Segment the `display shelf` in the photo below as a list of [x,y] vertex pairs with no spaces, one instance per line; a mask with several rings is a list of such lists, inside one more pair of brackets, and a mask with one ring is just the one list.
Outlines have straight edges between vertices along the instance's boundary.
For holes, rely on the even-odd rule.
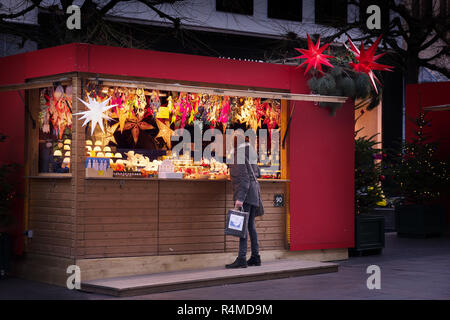
[[70,179],[72,178],[72,174],[70,173],[43,173],[33,176],[27,176],[24,178],[37,179]]
[[[85,177],[85,180],[117,180],[138,181],[148,180],[153,181],[186,181],[193,182],[191,181],[198,182],[213,182],[228,181],[232,181],[229,179],[174,179],[154,178],[131,178],[111,177],[107,178],[93,177]],[[272,183],[281,182],[290,182],[290,180],[288,179],[258,179],[259,182],[274,182]]]

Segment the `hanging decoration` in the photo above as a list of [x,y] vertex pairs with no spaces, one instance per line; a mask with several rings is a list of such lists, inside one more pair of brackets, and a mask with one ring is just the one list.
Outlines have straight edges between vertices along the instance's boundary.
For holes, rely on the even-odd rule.
[[119,125],[119,123],[115,123],[115,124],[111,126],[107,125],[104,133],[99,130],[97,126],[94,132],[94,137],[96,141],[101,141],[102,146],[106,146],[111,142],[117,145],[117,142],[114,136],[114,134],[116,131]]
[[[161,93],[157,90],[137,89],[110,87],[94,87],[87,85],[87,92],[88,102],[83,103],[88,106],[89,110],[82,113],[85,124],[90,122],[94,130],[93,138],[100,141],[103,145],[118,144],[113,134],[120,129],[120,134],[125,130],[130,130],[135,146],[139,141],[141,131],[153,129],[157,126],[159,130],[155,138],[162,138],[166,146],[171,149],[171,137],[175,129],[183,128],[196,122],[201,123],[203,127],[209,126],[213,128],[219,126],[224,132],[231,124],[240,123],[256,131],[263,126],[269,129],[275,129],[279,125],[280,109],[280,103],[273,100],[266,100],[262,103],[260,98],[244,97],[235,97],[183,92],[168,92]],[[149,123],[154,120],[156,125]],[[117,121],[111,123],[112,118]],[[168,97],[163,100],[159,97]]]
[[137,144],[141,130],[149,130],[154,129],[154,127],[148,123],[143,120],[145,119],[132,115],[133,116],[129,117],[124,127],[124,130],[131,130],[131,131],[133,138],[135,144]]
[[323,74],[322,65],[325,65],[333,68],[333,65],[329,62],[328,58],[335,58],[332,56],[323,54],[323,52],[330,44],[326,44],[320,47],[320,36],[315,46],[310,38],[308,33],[307,35],[308,49],[302,49],[294,48],[298,51],[303,54],[293,59],[307,59],[302,63],[298,67],[308,64],[305,71],[305,75],[311,68],[313,68]]
[[376,85],[375,80],[381,85],[381,83],[375,75],[374,76],[373,70],[391,71],[392,66],[385,65],[374,62],[381,57],[386,53],[382,53],[378,55],[374,55],[380,42],[382,36],[381,34],[369,49],[365,50],[363,42],[361,42],[361,46],[359,50],[350,39],[348,39],[350,46],[350,48],[346,46],[346,48],[354,54],[356,60],[359,62],[357,63],[350,62],[349,65],[357,72],[361,72],[367,74],[376,93],[379,93]]
[[146,108],[147,104],[146,98],[144,93],[144,89],[142,89],[138,88],[137,90],[136,88],[136,96],[135,111],[137,118],[143,118],[146,112]]
[[81,112],[74,114],[77,115],[82,115],[79,120],[85,119],[84,124],[83,122],[83,127],[90,123],[91,127],[91,135],[93,135],[95,128],[98,124],[103,133],[104,129],[103,120],[113,120],[105,113],[116,105],[112,105],[106,106],[111,98],[107,98],[105,101],[99,102],[95,99],[91,98],[88,94],[88,103],[83,100],[78,98],[89,110]]
[[157,138],[161,137],[164,141],[169,149],[171,149],[171,136],[172,136],[174,131],[170,129],[171,128],[162,121],[157,119],[155,119],[158,127],[159,129],[159,131],[156,137]]
[[149,113],[153,114],[157,114],[158,110],[159,112],[159,106],[160,108],[161,104],[159,96],[159,91],[155,90],[154,89],[151,93],[150,99],[150,103]]
[[63,86],[58,86],[56,89],[52,87],[41,90],[40,95],[40,107],[39,119],[40,127],[43,133],[50,133],[52,127],[53,132],[58,139],[62,139],[65,129],[72,127],[72,87],[67,85],[65,93]]
[[279,126],[280,118],[281,114],[280,110],[281,110],[279,105],[277,106],[272,100],[272,104],[271,104],[266,101],[262,104],[264,107],[264,111],[265,111],[263,124],[266,124],[269,131],[270,138],[272,134],[272,130]]

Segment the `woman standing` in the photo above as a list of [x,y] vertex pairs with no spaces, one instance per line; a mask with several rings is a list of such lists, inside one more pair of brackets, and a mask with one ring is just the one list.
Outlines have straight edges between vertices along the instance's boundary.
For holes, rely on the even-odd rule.
[[[226,265],[226,268],[245,268],[248,266],[261,266],[261,261],[259,253],[259,248],[255,223],[255,217],[264,213],[260,196],[260,187],[257,179],[260,175],[259,167],[257,165],[257,155],[253,147],[247,142],[238,145],[234,152],[234,163],[230,165],[230,176],[233,187],[233,198],[235,202],[234,209],[242,209],[249,213],[248,228],[245,238],[240,238],[239,245],[239,251],[238,256],[235,261],[231,264]],[[247,235],[250,234],[251,248],[251,258],[246,262],[247,246]]]

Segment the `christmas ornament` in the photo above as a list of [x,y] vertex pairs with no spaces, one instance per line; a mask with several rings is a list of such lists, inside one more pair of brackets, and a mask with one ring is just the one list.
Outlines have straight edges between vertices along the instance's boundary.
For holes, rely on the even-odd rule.
[[154,129],[154,127],[143,120],[143,118],[139,118],[134,115],[132,115],[128,120],[124,126],[124,130],[131,130],[131,131],[133,138],[135,144],[137,144],[141,129],[142,130],[147,130]]
[[381,84],[377,77],[374,75],[373,70],[391,71],[392,66],[385,65],[374,62],[381,57],[386,54],[384,53],[375,56],[376,50],[380,42],[382,36],[381,34],[369,49],[365,50],[363,42],[361,42],[361,46],[360,51],[353,43],[350,38],[348,39],[350,46],[350,48],[344,44],[349,51],[353,52],[358,63],[349,62],[349,64],[355,71],[365,73],[369,76],[372,85],[376,93],[378,92],[375,80],[381,85]]
[[111,118],[105,114],[110,109],[116,105],[107,106],[108,102],[109,102],[110,98],[107,99],[102,102],[98,102],[96,99],[92,99],[89,95],[87,104],[84,100],[78,98],[89,110],[81,112],[74,114],[77,115],[82,115],[80,119],[85,119],[85,120],[82,126],[84,126],[91,122],[91,135],[93,135],[97,123],[102,131],[104,132],[103,120],[111,120]]
[[157,134],[156,138],[161,137],[165,142],[168,148],[171,149],[171,137],[173,133],[173,129],[172,131],[169,126],[168,126],[163,122],[157,119],[155,119],[158,127],[159,129],[158,136]]
[[95,130],[94,137],[96,141],[101,141],[102,146],[106,146],[111,142],[117,145],[117,141],[115,139],[114,134],[117,129],[120,123],[116,123],[115,125],[109,126],[106,127],[105,133],[101,132],[97,127]]
[[330,64],[328,60],[330,58],[335,58],[332,56],[323,54],[323,52],[330,44],[326,44],[320,47],[320,36],[315,46],[310,38],[308,33],[307,35],[308,49],[302,49],[294,48],[298,51],[303,54],[293,59],[307,59],[297,67],[300,67],[306,64],[308,65],[305,71],[305,75],[312,67],[316,70],[323,74],[322,65],[325,65],[333,68],[333,65]]

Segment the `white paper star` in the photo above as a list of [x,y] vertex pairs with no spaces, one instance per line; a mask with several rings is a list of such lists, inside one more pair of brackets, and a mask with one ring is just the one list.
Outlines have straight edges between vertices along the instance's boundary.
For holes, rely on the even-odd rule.
[[89,103],[87,103],[81,99],[77,98],[90,110],[86,111],[77,113],[74,115],[82,115],[81,119],[85,119],[85,120],[82,126],[84,126],[91,122],[91,135],[93,135],[97,123],[104,134],[104,131],[103,120],[111,120],[111,118],[104,113],[116,105],[112,105],[108,106],[107,105],[110,99],[110,97],[104,101],[99,103],[96,99],[92,99],[89,95],[88,97]]

